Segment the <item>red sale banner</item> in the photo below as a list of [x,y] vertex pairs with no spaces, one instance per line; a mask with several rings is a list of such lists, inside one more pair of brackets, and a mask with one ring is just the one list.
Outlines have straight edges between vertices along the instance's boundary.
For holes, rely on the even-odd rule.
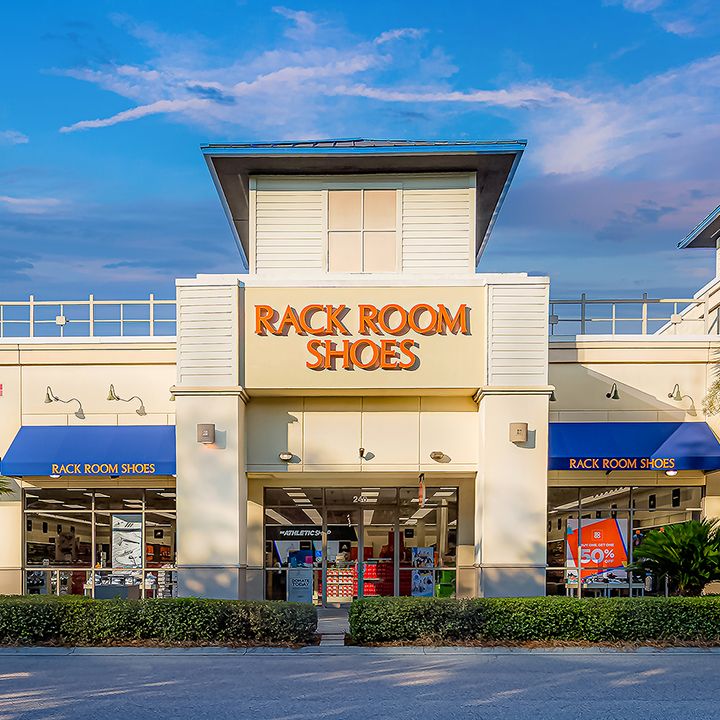
[[[627,521],[610,518],[606,519],[584,520],[579,534],[577,519],[568,519],[567,524],[566,549],[566,566],[570,574],[577,578],[577,570],[580,566],[583,581],[604,577],[620,580],[627,579],[627,572],[624,567],[628,562],[627,543]],[[580,533],[580,563],[578,563],[578,537]]]

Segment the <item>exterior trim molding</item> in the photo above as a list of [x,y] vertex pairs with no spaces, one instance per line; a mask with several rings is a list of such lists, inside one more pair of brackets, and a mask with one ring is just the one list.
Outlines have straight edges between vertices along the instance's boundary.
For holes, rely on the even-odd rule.
[[219,387],[205,386],[198,387],[194,386],[183,387],[174,385],[170,389],[172,396],[238,396],[247,404],[251,398],[242,386],[223,386]]
[[480,403],[483,398],[487,396],[528,395],[538,396],[539,395],[545,395],[549,397],[556,388],[551,385],[545,386],[484,386],[479,388],[475,393],[473,397],[476,403]]

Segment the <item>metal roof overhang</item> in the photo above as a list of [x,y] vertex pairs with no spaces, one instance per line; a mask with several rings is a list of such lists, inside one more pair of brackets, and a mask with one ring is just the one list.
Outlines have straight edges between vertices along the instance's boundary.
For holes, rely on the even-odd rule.
[[249,178],[253,175],[312,175],[447,172],[474,172],[477,179],[476,214],[476,263],[481,256],[526,144],[525,140],[475,142],[381,141],[355,139],[351,140],[305,142],[207,144],[201,147],[243,259],[247,263],[248,254]]
[[682,249],[687,248],[716,248],[717,244],[720,239],[720,204],[682,240],[678,243],[678,247]]

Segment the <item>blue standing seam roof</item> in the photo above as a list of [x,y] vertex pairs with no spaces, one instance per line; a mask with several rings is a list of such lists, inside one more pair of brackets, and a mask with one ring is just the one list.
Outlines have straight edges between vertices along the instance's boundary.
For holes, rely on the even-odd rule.
[[457,140],[434,141],[430,140],[382,140],[354,138],[307,141],[250,142],[209,143],[201,145],[202,154],[210,156],[229,155],[246,155],[351,154],[420,154],[424,153],[451,154],[461,153],[482,154],[522,153],[528,143],[525,139],[491,141]]
[[624,458],[641,460],[646,458],[657,459],[673,458],[675,470],[701,470],[706,471],[720,469],[720,442],[705,422],[590,422],[586,423],[554,422],[550,424],[549,443],[549,470],[570,470],[570,459],[582,458],[599,459]]
[[720,204],[690,232],[685,238],[678,243],[678,248],[683,249],[696,246],[703,247],[715,247],[715,243],[713,242],[713,238],[709,237],[704,240],[701,237],[705,230],[716,220],[720,217]]
[[[149,426],[22,426],[0,463],[0,471],[3,475],[13,477],[54,475],[53,465],[79,465],[62,475],[82,476],[87,475],[171,475],[176,473],[176,443],[174,426]],[[87,472],[85,465],[117,465],[117,471],[108,469],[103,472]],[[153,466],[151,473],[145,466]]]

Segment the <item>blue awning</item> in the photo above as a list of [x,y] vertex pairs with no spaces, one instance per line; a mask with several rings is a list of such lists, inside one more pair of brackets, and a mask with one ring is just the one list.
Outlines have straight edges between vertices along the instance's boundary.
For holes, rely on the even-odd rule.
[[139,476],[170,475],[176,473],[175,448],[175,426],[22,426],[0,463],[0,471],[3,475],[15,477],[24,476]]
[[715,470],[720,469],[720,442],[705,422],[555,422],[550,424],[549,449],[549,470]]

